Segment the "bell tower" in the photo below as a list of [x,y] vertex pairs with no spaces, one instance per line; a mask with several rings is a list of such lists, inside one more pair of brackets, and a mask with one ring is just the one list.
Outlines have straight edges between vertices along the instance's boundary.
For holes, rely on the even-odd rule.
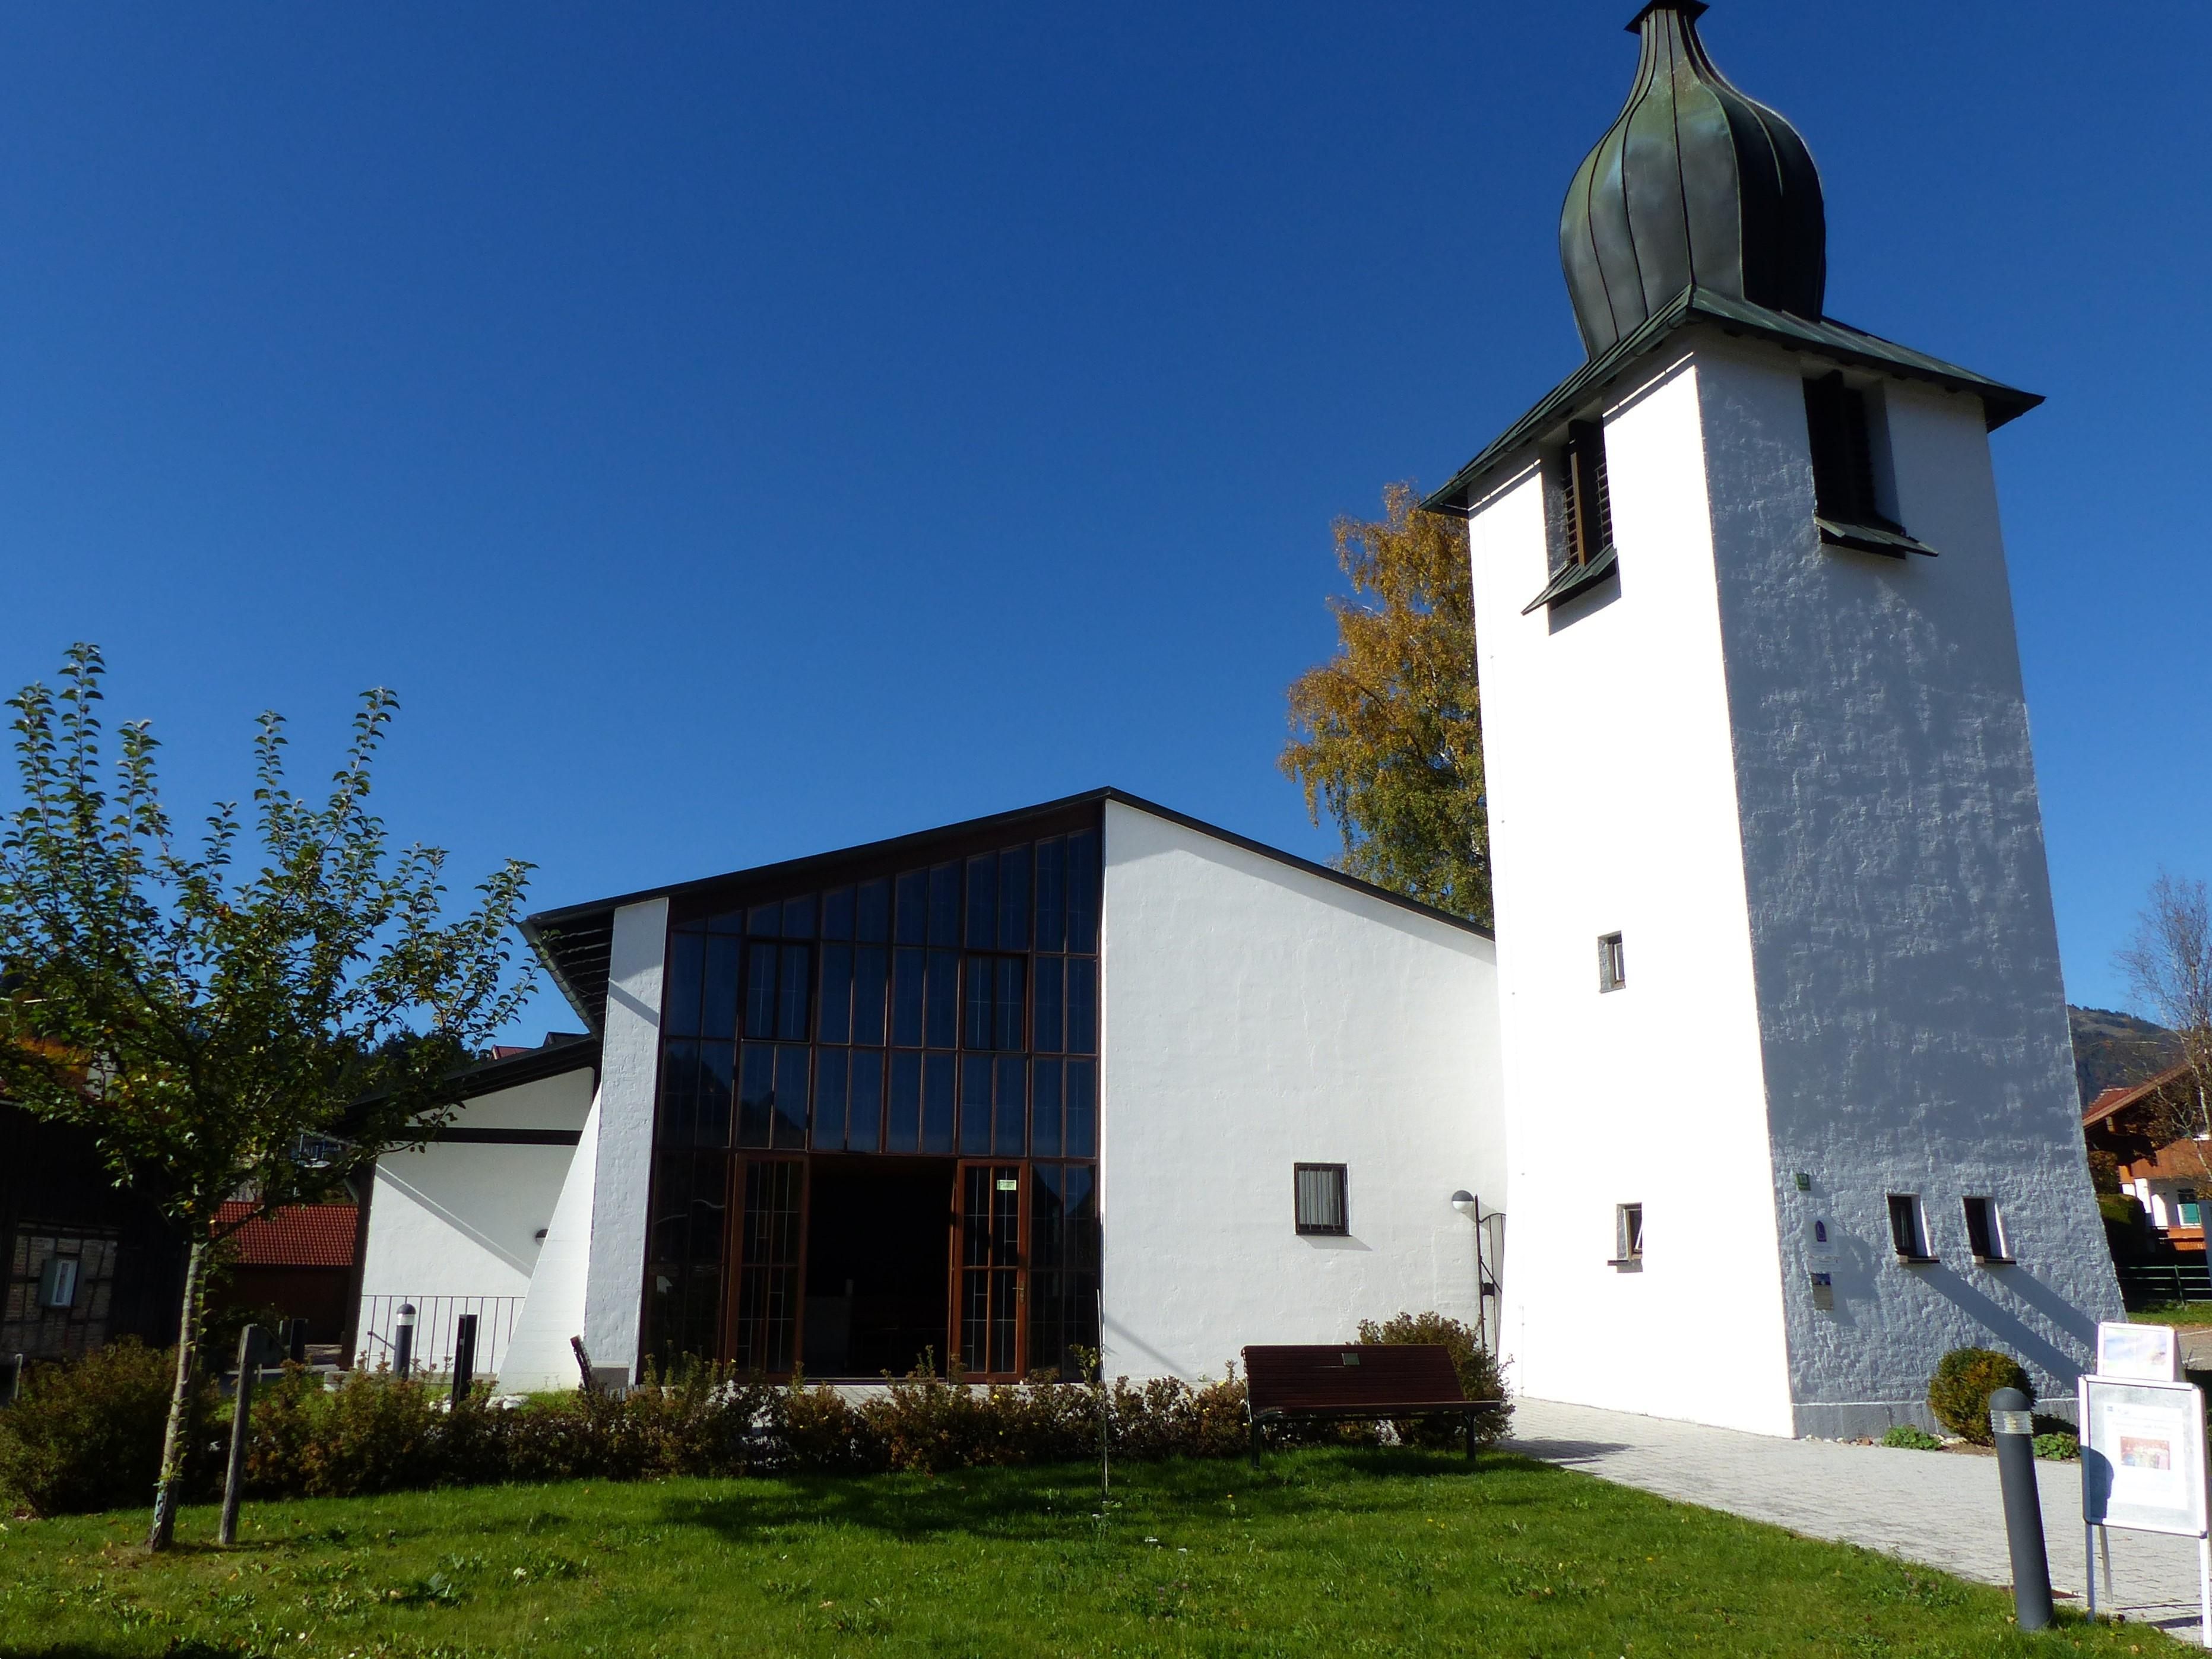
[[1925,1417],[1927,1381],[1944,1351],[1969,1344],[2010,1351],[2061,1403],[2119,1300],[2086,1161],[1988,434],[2040,399],[1827,317],[1822,182],[1802,137],[1721,75],[1699,38],[1696,0],[1638,13],[1639,58],[1627,103],[1574,175],[1559,222],[1562,262],[1589,360],[1425,503],[1470,521],[1499,955],[1511,1228],[1502,1328],[1516,1386],[1529,1395],[1780,1434],[1854,1435]]

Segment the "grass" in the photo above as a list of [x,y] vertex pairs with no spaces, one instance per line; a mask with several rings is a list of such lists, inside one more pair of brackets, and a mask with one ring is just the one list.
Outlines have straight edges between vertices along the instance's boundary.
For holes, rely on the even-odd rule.
[[149,1559],[137,1547],[143,1514],[15,1522],[0,1536],[0,1651],[13,1659],[210,1659],[233,1654],[459,1659],[459,1656],[920,1655],[1583,1656],[1975,1656],[2157,1653],[2169,1639],[2143,1626],[2089,1626],[2076,1616],[2037,1637],[2012,1629],[2006,1592],[1508,1456],[1486,1455],[1473,1471],[1454,1453],[1333,1449],[1275,1455],[1262,1474],[1231,1462],[1133,1468],[1102,1508],[1093,1471],[1075,1468],[907,1476],[519,1486],[264,1506],[250,1510],[239,1548],[212,1547],[213,1513],[187,1510],[173,1553]]
[[2128,1316],[2130,1322],[2167,1325],[2187,1328],[2212,1327],[2212,1302],[2156,1304],[2130,1310]]

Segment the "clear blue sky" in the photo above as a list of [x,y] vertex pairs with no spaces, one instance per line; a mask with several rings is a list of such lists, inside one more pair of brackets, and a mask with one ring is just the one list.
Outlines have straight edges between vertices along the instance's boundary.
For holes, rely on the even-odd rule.
[[[153,716],[181,800],[242,793],[251,717],[270,705],[295,718],[302,771],[321,772],[357,690],[388,682],[405,701],[382,793],[392,821],[477,871],[513,853],[540,866],[533,902],[548,906],[861,841],[1113,782],[1309,854],[1334,850],[1276,769],[1285,683],[1329,649],[1330,516],[1370,509],[1388,478],[1437,482],[1581,361],[1555,254],[1559,197],[1631,80],[1630,0],[1456,3],[1356,6],[16,7],[0,37],[0,683],[47,674],[76,637],[109,652],[113,713]],[[2096,1005],[2125,999],[2111,962],[2157,866],[2211,876],[2205,384],[2211,9],[2161,0],[2122,7],[1720,0],[1705,29],[1722,68],[1807,134],[1827,184],[1833,314],[2051,397],[1996,444],[2069,994]],[[574,1022],[548,994],[528,1028]]]

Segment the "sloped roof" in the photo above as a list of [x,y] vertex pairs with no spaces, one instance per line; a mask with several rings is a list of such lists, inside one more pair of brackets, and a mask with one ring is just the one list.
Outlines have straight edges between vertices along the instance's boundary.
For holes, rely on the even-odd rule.
[[2186,1061],[2163,1071],[2132,1087],[2106,1089],[2094,1099],[2084,1110],[2082,1120],[2084,1127],[2106,1121],[2187,1075],[2191,1068]]
[[[232,1237],[240,1265],[315,1267],[347,1267],[353,1265],[358,1228],[358,1208],[350,1203],[295,1206],[246,1223]],[[224,1204],[218,1212],[217,1226],[223,1225],[250,1212],[252,1206],[241,1201]]]

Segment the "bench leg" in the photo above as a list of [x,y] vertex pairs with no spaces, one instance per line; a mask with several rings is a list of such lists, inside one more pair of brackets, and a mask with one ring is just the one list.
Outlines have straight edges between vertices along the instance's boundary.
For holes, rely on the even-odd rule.
[[1249,1418],[1249,1450],[1250,1461],[1255,1469],[1260,1466],[1261,1451],[1261,1430],[1260,1421],[1255,1416]]
[[1475,1461],[1477,1453],[1477,1413],[1470,1409],[1466,1415],[1467,1456],[1470,1462]]

